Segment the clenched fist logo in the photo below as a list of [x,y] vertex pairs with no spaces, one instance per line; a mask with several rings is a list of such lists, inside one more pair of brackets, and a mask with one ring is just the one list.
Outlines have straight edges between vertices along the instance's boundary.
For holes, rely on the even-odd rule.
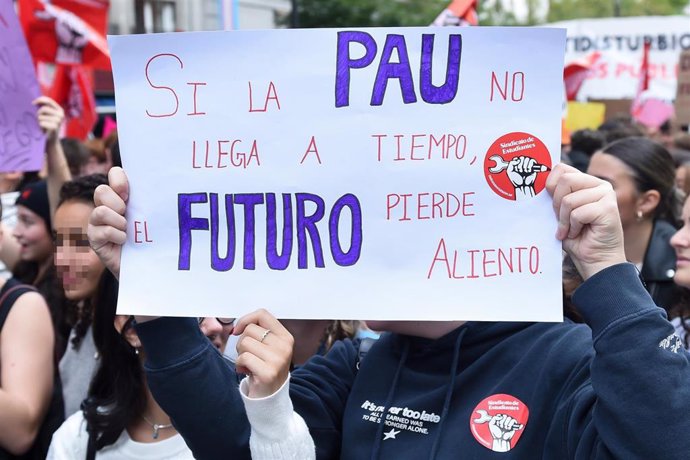
[[544,189],[547,174],[539,174],[551,171],[551,159],[547,147],[537,138],[527,133],[515,132],[502,136],[493,143],[487,153],[484,163],[484,174],[490,188],[497,194],[503,198],[515,201],[529,199],[537,195]]
[[508,452],[515,447],[526,426],[529,414],[527,407],[520,400],[510,395],[500,394],[488,397],[477,406],[470,421],[470,426],[472,433],[476,440],[489,449],[495,452]]

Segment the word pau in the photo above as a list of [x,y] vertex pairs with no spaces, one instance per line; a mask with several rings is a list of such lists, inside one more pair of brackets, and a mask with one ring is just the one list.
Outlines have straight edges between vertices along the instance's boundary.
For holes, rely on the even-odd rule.
[[[290,265],[295,235],[297,240],[297,268],[308,269],[308,253],[311,248],[315,266],[323,268],[325,264],[320,229],[328,234],[328,245],[334,263],[340,266],[350,266],[356,264],[360,257],[362,246],[362,214],[360,202],[354,194],[346,194],[337,199],[331,208],[326,222],[321,222],[326,215],[326,205],[321,197],[308,193],[282,194],[282,231],[278,227],[276,193],[249,193],[227,194],[223,196],[227,239],[226,254],[220,254],[219,247],[220,220],[219,213],[219,197],[217,193],[188,193],[178,195],[179,253],[177,270],[191,270],[192,231],[210,231],[210,263],[213,270],[224,272],[233,268],[237,251],[236,242],[235,207],[239,208],[243,216],[243,270],[254,270],[256,265],[255,243],[256,239],[257,211],[263,207],[265,211],[265,250],[267,266],[273,270],[286,270]],[[349,209],[349,247],[346,251],[341,244],[339,231],[345,207]],[[193,216],[192,207],[207,204],[207,217]],[[281,240],[281,251],[277,250],[279,235]]]
[[[434,85],[432,79],[434,34],[423,34],[422,38],[419,68],[419,92],[423,101],[430,104],[445,104],[451,102],[457,94],[462,52],[462,37],[459,33],[449,35],[445,82],[439,86]],[[370,105],[375,106],[382,105],[389,80],[398,79],[404,104],[417,103],[417,97],[414,86],[414,81],[405,36],[397,34],[387,34],[373,85],[372,95]],[[335,107],[349,106],[351,69],[362,69],[371,65],[378,53],[377,41],[368,33],[361,31],[343,31],[338,33],[336,67]],[[365,52],[362,57],[353,58],[350,53],[352,43],[363,45]]]

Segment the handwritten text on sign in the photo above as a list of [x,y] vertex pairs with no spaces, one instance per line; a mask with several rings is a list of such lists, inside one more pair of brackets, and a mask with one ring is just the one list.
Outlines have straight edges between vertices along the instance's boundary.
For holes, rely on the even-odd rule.
[[194,316],[234,316],[263,306],[282,318],[529,320],[560,320],[560,246],[555,239],[555,220],[544,185],[548,173],[559,156],[564,31],[553,29],[511,29],[489,28],[445,29],[405,29],[245,31],[110,37],[122,154],[131,189],[128,213],[129,231],[122,262],[120,311],[130,313]]
[[17,171],[39,171],[42,166],[45,143],[45,138],[38,125],[35,108],[31,102],[40,95],[40,91],[27,45],[12,2],[2,1],[0,5],[0,168],[0,172]]

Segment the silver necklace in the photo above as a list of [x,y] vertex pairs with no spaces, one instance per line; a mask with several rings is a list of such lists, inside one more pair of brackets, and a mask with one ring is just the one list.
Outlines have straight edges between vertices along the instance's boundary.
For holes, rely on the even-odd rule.
[[142,415],[142,417],[153,429],[152,438],[154,439],[158,439],[159,435],[159,430],[164,429],[171,428],[173,427],[172,423],[168,424],[159,424],[151,422],[146,416]]

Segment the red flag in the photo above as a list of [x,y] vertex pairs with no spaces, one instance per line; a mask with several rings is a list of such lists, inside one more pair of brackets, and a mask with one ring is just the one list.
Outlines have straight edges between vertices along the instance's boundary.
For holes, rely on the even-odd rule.
[[640,73],[637,92],[631,106],[631,113],[634,119],[636,118],[641,114],[643,106],[642,95],[649,87],[650,75],[649,54],[651,42],[645,39],[642,61],[640,69]]
[[71,66],[60,64],[56,65],[39,62],[37,65],[40,85],[43,93],[53,99],[61,105],[65,111],[65,136],[83,139],[87,138],[97,120],[96,105],[93,93],[93,71],[83,66]]
[[93,71],[82,66],[72,66],[69,71],[71,84],[65,108],[67,125],[66,132],[66,137],[75,137],[81,139],[87,138],[98,118],[93,89]]
[[434,21],[431,25],[436,26],[474,26],[478,25],[478,16],[476,10],[477,4],[477,0],[453,0],[439,16]]
[[567,99],[569,101],[576,100],[577,95],[589,72],[601,55],[599,52],[594,52],[581,61],[574,61],[565,66],[564,71],[564,81]]
[[110,70],[110,59],[105,36],[107,25],[107,14],[110,0],[19,0],[20,18],[28,44],[35,61],[69,65],[82,64],[101,69]]

